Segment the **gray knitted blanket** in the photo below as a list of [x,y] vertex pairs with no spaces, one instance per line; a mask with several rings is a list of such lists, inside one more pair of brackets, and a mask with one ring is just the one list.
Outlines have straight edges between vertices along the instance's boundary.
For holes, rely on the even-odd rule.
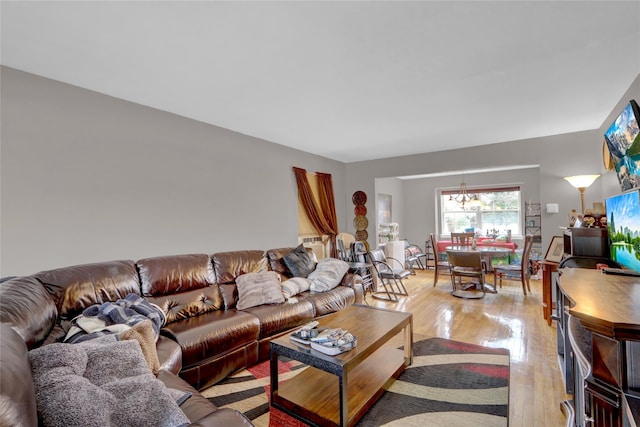
[[170,427],[188,425],[189,421],[166,386],[151,373],[141,351],[139,343],[134,340],[118,341],[115,335],[108,335],[78,344],[54,343],[31,350],[29,354],[36,394],[38,414],[44,426],[86,427],[123,426],[156,427]]

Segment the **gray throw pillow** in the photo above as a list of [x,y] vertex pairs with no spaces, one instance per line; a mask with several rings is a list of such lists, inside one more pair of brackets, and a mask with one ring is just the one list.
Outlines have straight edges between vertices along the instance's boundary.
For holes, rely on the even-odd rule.
[[238,292],[238,300],[236,308],[241,310],[265,304],[276,304],[283,303],[285,300],[281,290],[280,277],[278,273],[271,271],[266,272],[252,273],[248,273],[241,275],[236,278],[236,284]]
[[332,258],[326,258],[319,261],[315,270],[308,277],[312,282],[310,289],[313,292],[324,292],[333,289],[341,283],[343,276],[349,271],[349,264],[341,260]]
[[313,282],[307,278],[294,277],[281,283],[282,288],[282,292],[285,298],[288,299],[292,297],[301,293],[309,290]]
[[315,262],[301,243],[296,249],[283,257],[283,261],[294,277],[302,277],[306,278],[315,268]]

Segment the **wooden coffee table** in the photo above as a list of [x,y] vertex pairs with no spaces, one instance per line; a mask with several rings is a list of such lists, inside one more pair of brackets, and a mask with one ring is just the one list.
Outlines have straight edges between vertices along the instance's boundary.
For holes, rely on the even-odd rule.
[[[384,386],[412,363],[412,349],[413,339],[412,314],[360,305],[355,305],[318,319],[320,327],[339,328],[347,330],[357,338],[357,348],[335,356],[327,355],[293,341],[286,335],[271,341],[270,351],[271,406],[311,425],[328,426],[350,426],[355,424],[384,392]],[[286,382],[278,383],[278,360],[280,356],[299,361],[310,366]],[[400,332],[404,332],[404,349],[398,349],[387,343]]]

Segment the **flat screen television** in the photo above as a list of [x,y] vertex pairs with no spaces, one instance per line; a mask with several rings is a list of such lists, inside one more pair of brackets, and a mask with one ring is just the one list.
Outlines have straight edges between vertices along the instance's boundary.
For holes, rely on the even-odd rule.
[[606,205],[607,225],[610,242],[610,258],[628,269],[640,271],[640,190],[637,189],[607,198],[605,201]]
[[635,101],[631,100],[605,133],[605,140],[611,157],[611,161],[616,172],[621,188],[622,192],[635,188],[640,187],[640,130],[638,126],[638,118],[640,118],[640,109]]

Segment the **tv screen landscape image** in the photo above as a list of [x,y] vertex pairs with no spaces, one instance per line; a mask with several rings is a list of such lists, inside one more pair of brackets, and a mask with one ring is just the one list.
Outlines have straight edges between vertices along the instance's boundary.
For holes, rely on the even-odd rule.
[[626,268],[638,271],[640,271],[640,190],[636,190],[610,197],[605,200],[606,205],[607,223],[609,238],[611,243],[610,248],[610,253],[611,259],[617,262]]
[[638,118],[640,115],[640,109],[635,101],[631,100],[605,133],[605,140],[610,153],[611,159],[623,192],[635,188],[640,187],[640,130],[638,124]]

